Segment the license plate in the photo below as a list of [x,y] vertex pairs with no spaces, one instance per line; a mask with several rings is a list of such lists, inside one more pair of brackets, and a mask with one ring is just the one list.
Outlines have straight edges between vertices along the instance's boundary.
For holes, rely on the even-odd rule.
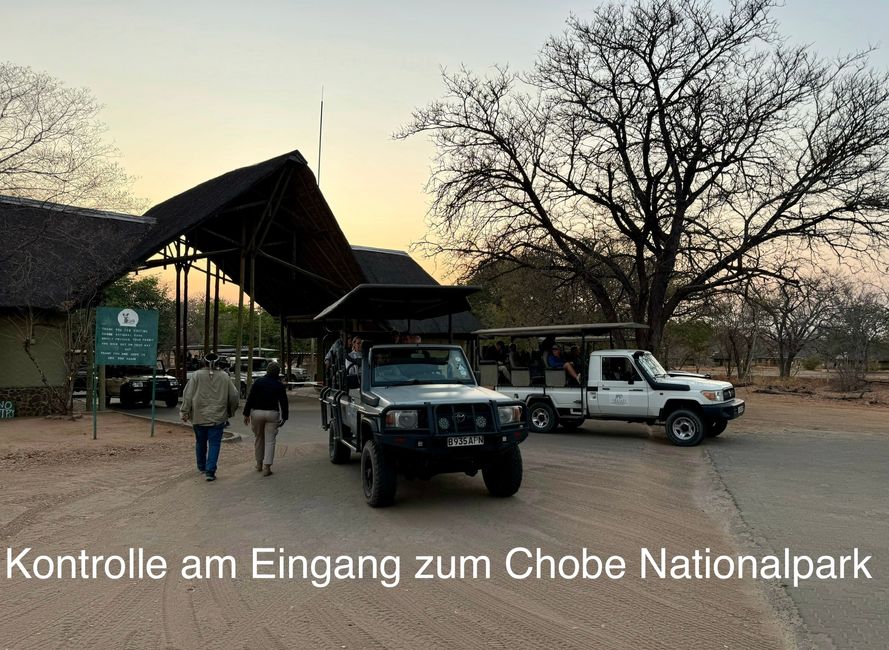
[[484,445],[484,438],[481,436],[455,436],[447,438],[447,447],[457,447],[479,445]]
[[737,415],[739,415],[743,414],[745,409],[745,405],[741,405],[737,407]]

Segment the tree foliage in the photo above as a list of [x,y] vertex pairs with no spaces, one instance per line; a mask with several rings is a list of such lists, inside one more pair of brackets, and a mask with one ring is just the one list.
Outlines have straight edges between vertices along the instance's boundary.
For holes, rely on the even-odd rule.
[[656,349],[667,321],[686,303],[759,277],[784,278],[784,259],[832,249],[838,255],[878,255],[889,238],[889,77],[870,70],[866,52],[827,62],[806,48],[786,45],[771,17],[773,0],[734,0],[722,16],[699,0],[639,0],[626,4],[606,4],[595,9],[590,20],[570,17],[565,33],[548,39],[532,71],[520,75],[501,68],[485,78],[465,69],[445,76],[446,96],[418,110],[397,138],[428,132],[438,150],[429,186],[433,194],[426,251],[456,257],[463,278],[492,263],[506,262],[580,280],[594,296],[606,320],[615,320],[625,306],[632,319],[648,323],[651,329],[639,332],[639,344]]

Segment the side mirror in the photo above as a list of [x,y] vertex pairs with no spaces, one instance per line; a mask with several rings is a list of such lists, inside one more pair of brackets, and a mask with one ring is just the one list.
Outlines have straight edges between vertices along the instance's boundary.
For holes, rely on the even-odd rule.
[[635,382],[635,378],[631,376],[630,378],[629,376],[628,383],[629,385],[633,385]]
[[360,387],[360,377],[357,375],[346,375],[346,381],[347,389],[351,390],[356,389]]

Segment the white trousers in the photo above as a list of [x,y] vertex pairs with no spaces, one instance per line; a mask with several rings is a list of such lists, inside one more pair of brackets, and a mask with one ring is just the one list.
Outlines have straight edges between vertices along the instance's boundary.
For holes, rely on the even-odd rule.
[[250,413],[251,425],[255,437],[254,441],[256,464],[273,465],[280,414],[278,410],[252,410]]

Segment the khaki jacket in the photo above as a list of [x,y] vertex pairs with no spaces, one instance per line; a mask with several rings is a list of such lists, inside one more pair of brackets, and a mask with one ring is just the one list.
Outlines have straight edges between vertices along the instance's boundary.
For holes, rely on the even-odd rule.
[[222,424],[236,413],[239,405],[239,394],[233,383],[225,372],[221,370],[213,370],[212,377],[207,367],[197,371],[188,382],[184,390],[180,413],[183,419],[198,425],[215,425]]

